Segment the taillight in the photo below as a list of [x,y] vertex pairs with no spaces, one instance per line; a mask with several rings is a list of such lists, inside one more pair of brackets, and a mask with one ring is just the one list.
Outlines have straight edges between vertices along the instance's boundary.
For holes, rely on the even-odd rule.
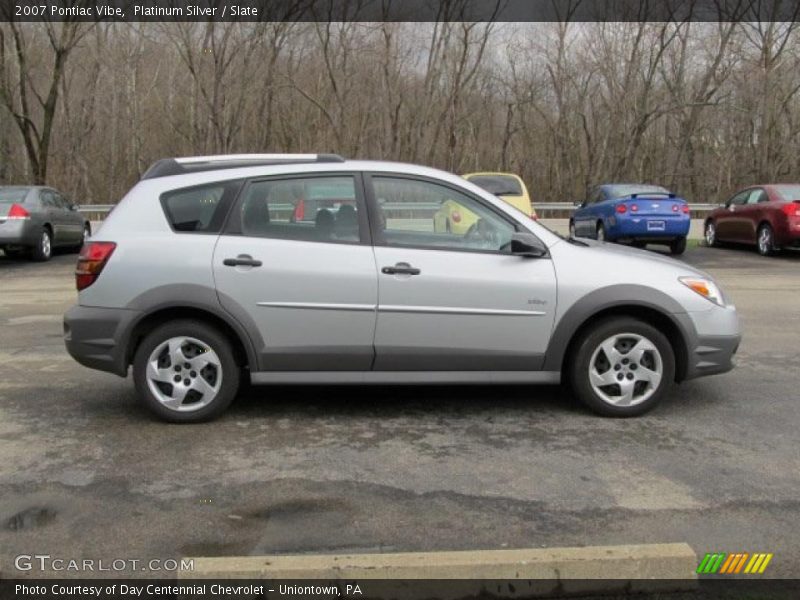
[[461,216],[459,212],[454,210],[451,214],[451,215],[453,222],[458,223],[461,221]]
[[688,214],[690,213],[690,208],[688,204],[683,204],[681,208],[683,214]]
[[620,214],[623,214],[627,212],[627,208],[625,204],[617,204],[616,207],[616,212]]
[[79,255],[76,270],[76,286],[79,291],[84,289],[95,282],[115,249],[116,244],[112,242],[87,242],[82,248]]
[[790,202],[782,205],[782,209],[784,213],[791,217],[800,217],[800,202],[794,201],[795,202]]
[[6,218],[11,219],[26,220],[30,218],[30,213],[22,206],[18,204],[12,204],[9,210]]

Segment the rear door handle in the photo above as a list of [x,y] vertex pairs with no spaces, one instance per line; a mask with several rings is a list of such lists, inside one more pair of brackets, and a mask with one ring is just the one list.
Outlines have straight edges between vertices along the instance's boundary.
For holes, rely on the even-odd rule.
[[223,265],[228,266],[241,266],[258,267],[262,266],[262,261],[250,258],[251,257],[238,257],[236,258],[227,258],[223,260]]
[[419,268],[415,268],[407,263],[402,262],[392,266],[386,266],[381,269],[381,273],[389,275],[399,274],[410,275],[418,275],[422,272]]

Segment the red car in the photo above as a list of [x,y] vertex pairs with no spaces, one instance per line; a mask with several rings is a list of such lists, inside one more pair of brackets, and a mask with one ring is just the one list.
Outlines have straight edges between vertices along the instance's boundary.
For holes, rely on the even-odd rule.
[[712,211],[705,221],[704,231],[706,243],[711,247],[723,242],[736,242],[756,245],[760,254],[767,256],[775,253],[784,247],[800,247],[800,184],[771,184],[749,187],[737,193],[722,206]]

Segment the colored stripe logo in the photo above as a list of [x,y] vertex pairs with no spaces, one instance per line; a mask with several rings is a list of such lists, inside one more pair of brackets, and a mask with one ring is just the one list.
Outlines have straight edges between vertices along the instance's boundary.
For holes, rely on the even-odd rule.
[[699,574],[763,574],[767,566],[773,557],[772,553],[751,553],[742,552],[740,553],[707,553],[699,565],[696,572]]

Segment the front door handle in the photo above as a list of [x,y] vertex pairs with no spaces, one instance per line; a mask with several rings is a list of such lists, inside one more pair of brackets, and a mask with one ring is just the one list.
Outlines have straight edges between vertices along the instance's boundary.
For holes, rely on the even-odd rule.
[[228,266],[241,266],[258,267],[262,266],[262,261],[250,258],[250,257],[241,256],[234,258],[227,258],[223,260],[223,265]]
[[382,274],[393,275],[397,274],[410,275],[419,275],[422,271],[418,268],[413,268],[409,263],[400,262],[393,266],[386,266],[381,269]]

